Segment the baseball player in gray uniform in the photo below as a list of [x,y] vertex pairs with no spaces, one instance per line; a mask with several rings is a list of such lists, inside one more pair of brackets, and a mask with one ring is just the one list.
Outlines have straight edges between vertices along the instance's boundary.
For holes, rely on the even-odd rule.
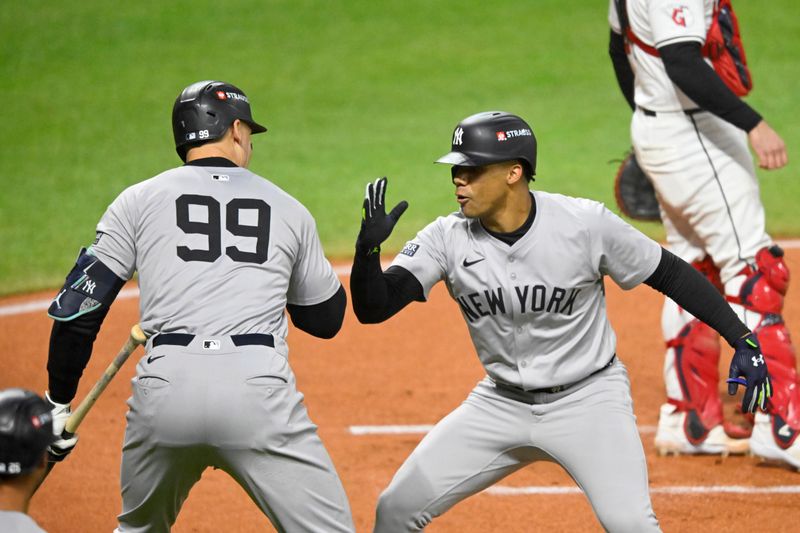
[[659,526],[651,506],[645,457],[635,422],[627,370],[616,354],[616,338],[605,313],[604,282],[606,275],[625,290],[644,282],[673,298],[715,328],[737,349],[730,366],[730,376],[747,385],[743,402],[750,412],[764,406],[769,393],[769,378],[756,340],[710,283],[695,270],[596,202],[528,189],[536,168],[536,141],[531,127],[519,117],[505,112],[484,112],[463,119],[453,131],[452,150],[436,162],[452,165],[452,181],[460,210],[430,223],[408,242],[385,272],[381,271],[379,248],[408,204],[403,201],[387,214],[385,209],[386,177],[368,185],[351,278],[352,305],[360,322],[383,322],[412,301],[425,301],[433,285],[442,280],[459,307],[486,373],[464,402],[432,428],[404,463],[378,501],[375,532],[419,531],[455,504],[530,463],[550,460],[561,465],[584,491],[603,527],[609,531],[658,531]]
[[339,331],[347,302],[345,292],[322,250],[313,217],[302,204],[269,181],[247,170],[252,150],[251,135],[267,130],[252,119],[249,101],[241,89],[220,81],[201,81],[186,87],[175,101],[172,118],[176,149],[186,164],[129,187],[113,201],[97,226],[97,240],[83,252],[48,312],[54,319],[48,365],[50,399],[61,439],[52,446],[54,453],[64,455],[75,445],[76,436],[60,435],[81,373],[91,353],[92,342],[120,286],[137,271],[140,290],[140,325],[149,338],[133,379],[122,458],[121,481],[123,508],[118,518],[120,532],[168,532],[190,490],[208,466],[219,468],[234,478],[279,531],[353,532],[351,513],[341,482],[309,416],[288,361],[286,309],[296,327],[320,338],[331,338]]
[[56,438],[53,432],[53,420],[50,404],[33,392],[18,388],[11,388],[0,391],[0,530],[4,533],[45,533],[27,513],[31,497],[46,473],[46,449]]
[[[758,413],[749,448],[758,455],[787,462],[800,469],[800,392],[794,348],[781,314],[790,276],[782,251],[766,233],[764,211],[748,142],[764,169],[777,169],[788,163],[785,143],[760,115],[738,96],[752,85],[746,65],[743,45],[738,47],[738,26],[729,2],[718,0],[609,0],[610,53],[620,87],[632,109],[631,138],[638,162],[654,186],[670,250],[705,273],[715,283],[742,320],[757,334],[774,383],[775,393],[769,404],[769,414]],[[747,433],[725,423],[718,391],[720,347],[717,335],[676,303],[666,299],[661,319],[667,349],[664,366],[667,401],[661,408],[655,443],[659,451],[691,454],[741,452],[748,450]],[[725,41],[720,55],[736,68],[725,69],[719,61],[714,28],[720,28]]]

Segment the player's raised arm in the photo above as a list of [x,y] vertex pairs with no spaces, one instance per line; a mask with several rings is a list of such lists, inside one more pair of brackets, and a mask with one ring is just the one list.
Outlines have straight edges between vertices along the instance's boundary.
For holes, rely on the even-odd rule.
[[380,246],[390,235],[397,221],[408,207],[407,201],[401,201],[387,214],[385,208],[385,197],[388,180],[384,176],[367,185],[362,210],[361,228],[356,241],[356,249],[350,280],[354,312],[361,323],[379,323],[391,317],[412,301],[424,301],[422,286],[409,271],[401,267],[393,266],[383,273],[380,263]]

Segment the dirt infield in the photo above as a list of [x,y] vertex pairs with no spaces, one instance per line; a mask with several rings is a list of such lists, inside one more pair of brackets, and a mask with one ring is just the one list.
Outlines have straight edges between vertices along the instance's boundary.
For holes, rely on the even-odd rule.
[[[338,469],[350,499],[358,532],[371,530],[376,499],[397,468],[421,438],[421,434],[353,434],[352,426],[432,425],[460,403],[483,374],[456,304],[439,284],[426,304],[417,304],[383,325],[361,326],[349,309],[342,332],[332,341],[321,341],[292,328],[289,338],[292,363],[309,410]],[[659,457],[651,444],[658,408],[663,399],[661,338],[659,325],[661,296],[647,286],[625,293],[610,283],[606,284],[610,318],[619,338],[618,354],[630,371],[636,411],[648,459],[653,503],[664,531],[789,531],[800,522],[800,473],[748,457]],[[113,531],[120,508],[119,471],[127,399],[135,363],[129,361],[85,420],[80,432],[81,441],[69,460],[57,466],[31,503],[31,515],[47,530],[55,533]],[[584,496],[576,492],[574,482],[555,465],[535,464],[503,480],[498,486],[528,490],[527,494],[485,492],[466,500],[427,528],[432,532],[602,531]],[[173,530],[177,532],[240,532],[274,530],[243,491],[221,472],[208,470],[192,491]],[[46,388],[46,357],[51,322],[43,310],[0,315],[0,387],[21,386],[41,392]],[[78,391],[78,399],[86,394],[128,335],[129,327],[138,320],[138,299],[129,298],[116,301],[96,342],[95,351]],[[800,285],[796,281],[789,292],[785,317],[796,338],[800,329]],[[0,307],[50,297],[49,293],[0,300]],[[787,251],[788,266],[796,273],[800,272],[800,249]],[[725,351],[720,364],[726,368],[730,353]],[[726,412],[732,412],[733,402],[726,401]]]

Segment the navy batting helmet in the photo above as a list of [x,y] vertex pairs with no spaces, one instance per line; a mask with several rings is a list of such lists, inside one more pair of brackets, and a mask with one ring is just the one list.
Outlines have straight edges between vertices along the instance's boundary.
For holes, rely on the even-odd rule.
[[9,476],[25,474],[33,470],[38,466],[47,447],[58,438],[53,433],[53,422],[50,404],[33,392],[18,387],[0,391],[0,476]]
[[184,162],[188,149],[192,146],[222,137],[234,121],[238,119],[248,124],[254,134],[268,131],[265,127],[255,122],[252,116],[249,101],[245,94],[238,88],[225,82],[208,80],[197,82],[185,88],[175,101],[172,113],[172,124],[176,150]]
[[453,133],[452,150],[435,162],[461,166],[482,166],[488,164],[514,160],[520,160],[526,168],[526,172],[529,177],[535,176],[537,151],[536,139],[530,126],[520,117],[510,113],[498,111],[491,111],[475,114],[464,119],[457,125]]

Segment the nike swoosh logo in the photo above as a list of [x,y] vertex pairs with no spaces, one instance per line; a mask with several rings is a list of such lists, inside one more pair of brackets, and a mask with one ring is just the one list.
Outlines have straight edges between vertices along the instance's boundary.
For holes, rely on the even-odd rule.
[[150,355],[147,360],[148,364],[150,364],[159,359],[165,357],[165,355]]
[[785,438],[790,438],[792,435],[792,429],[788,424],[784,424],[778,431],[778,435],[779,435]]
[[464,267],[469,267],[484,260],[485,260],[485,258],[481,258],[477,260],[473,261],[469,261],[465,258],[462,263]]

